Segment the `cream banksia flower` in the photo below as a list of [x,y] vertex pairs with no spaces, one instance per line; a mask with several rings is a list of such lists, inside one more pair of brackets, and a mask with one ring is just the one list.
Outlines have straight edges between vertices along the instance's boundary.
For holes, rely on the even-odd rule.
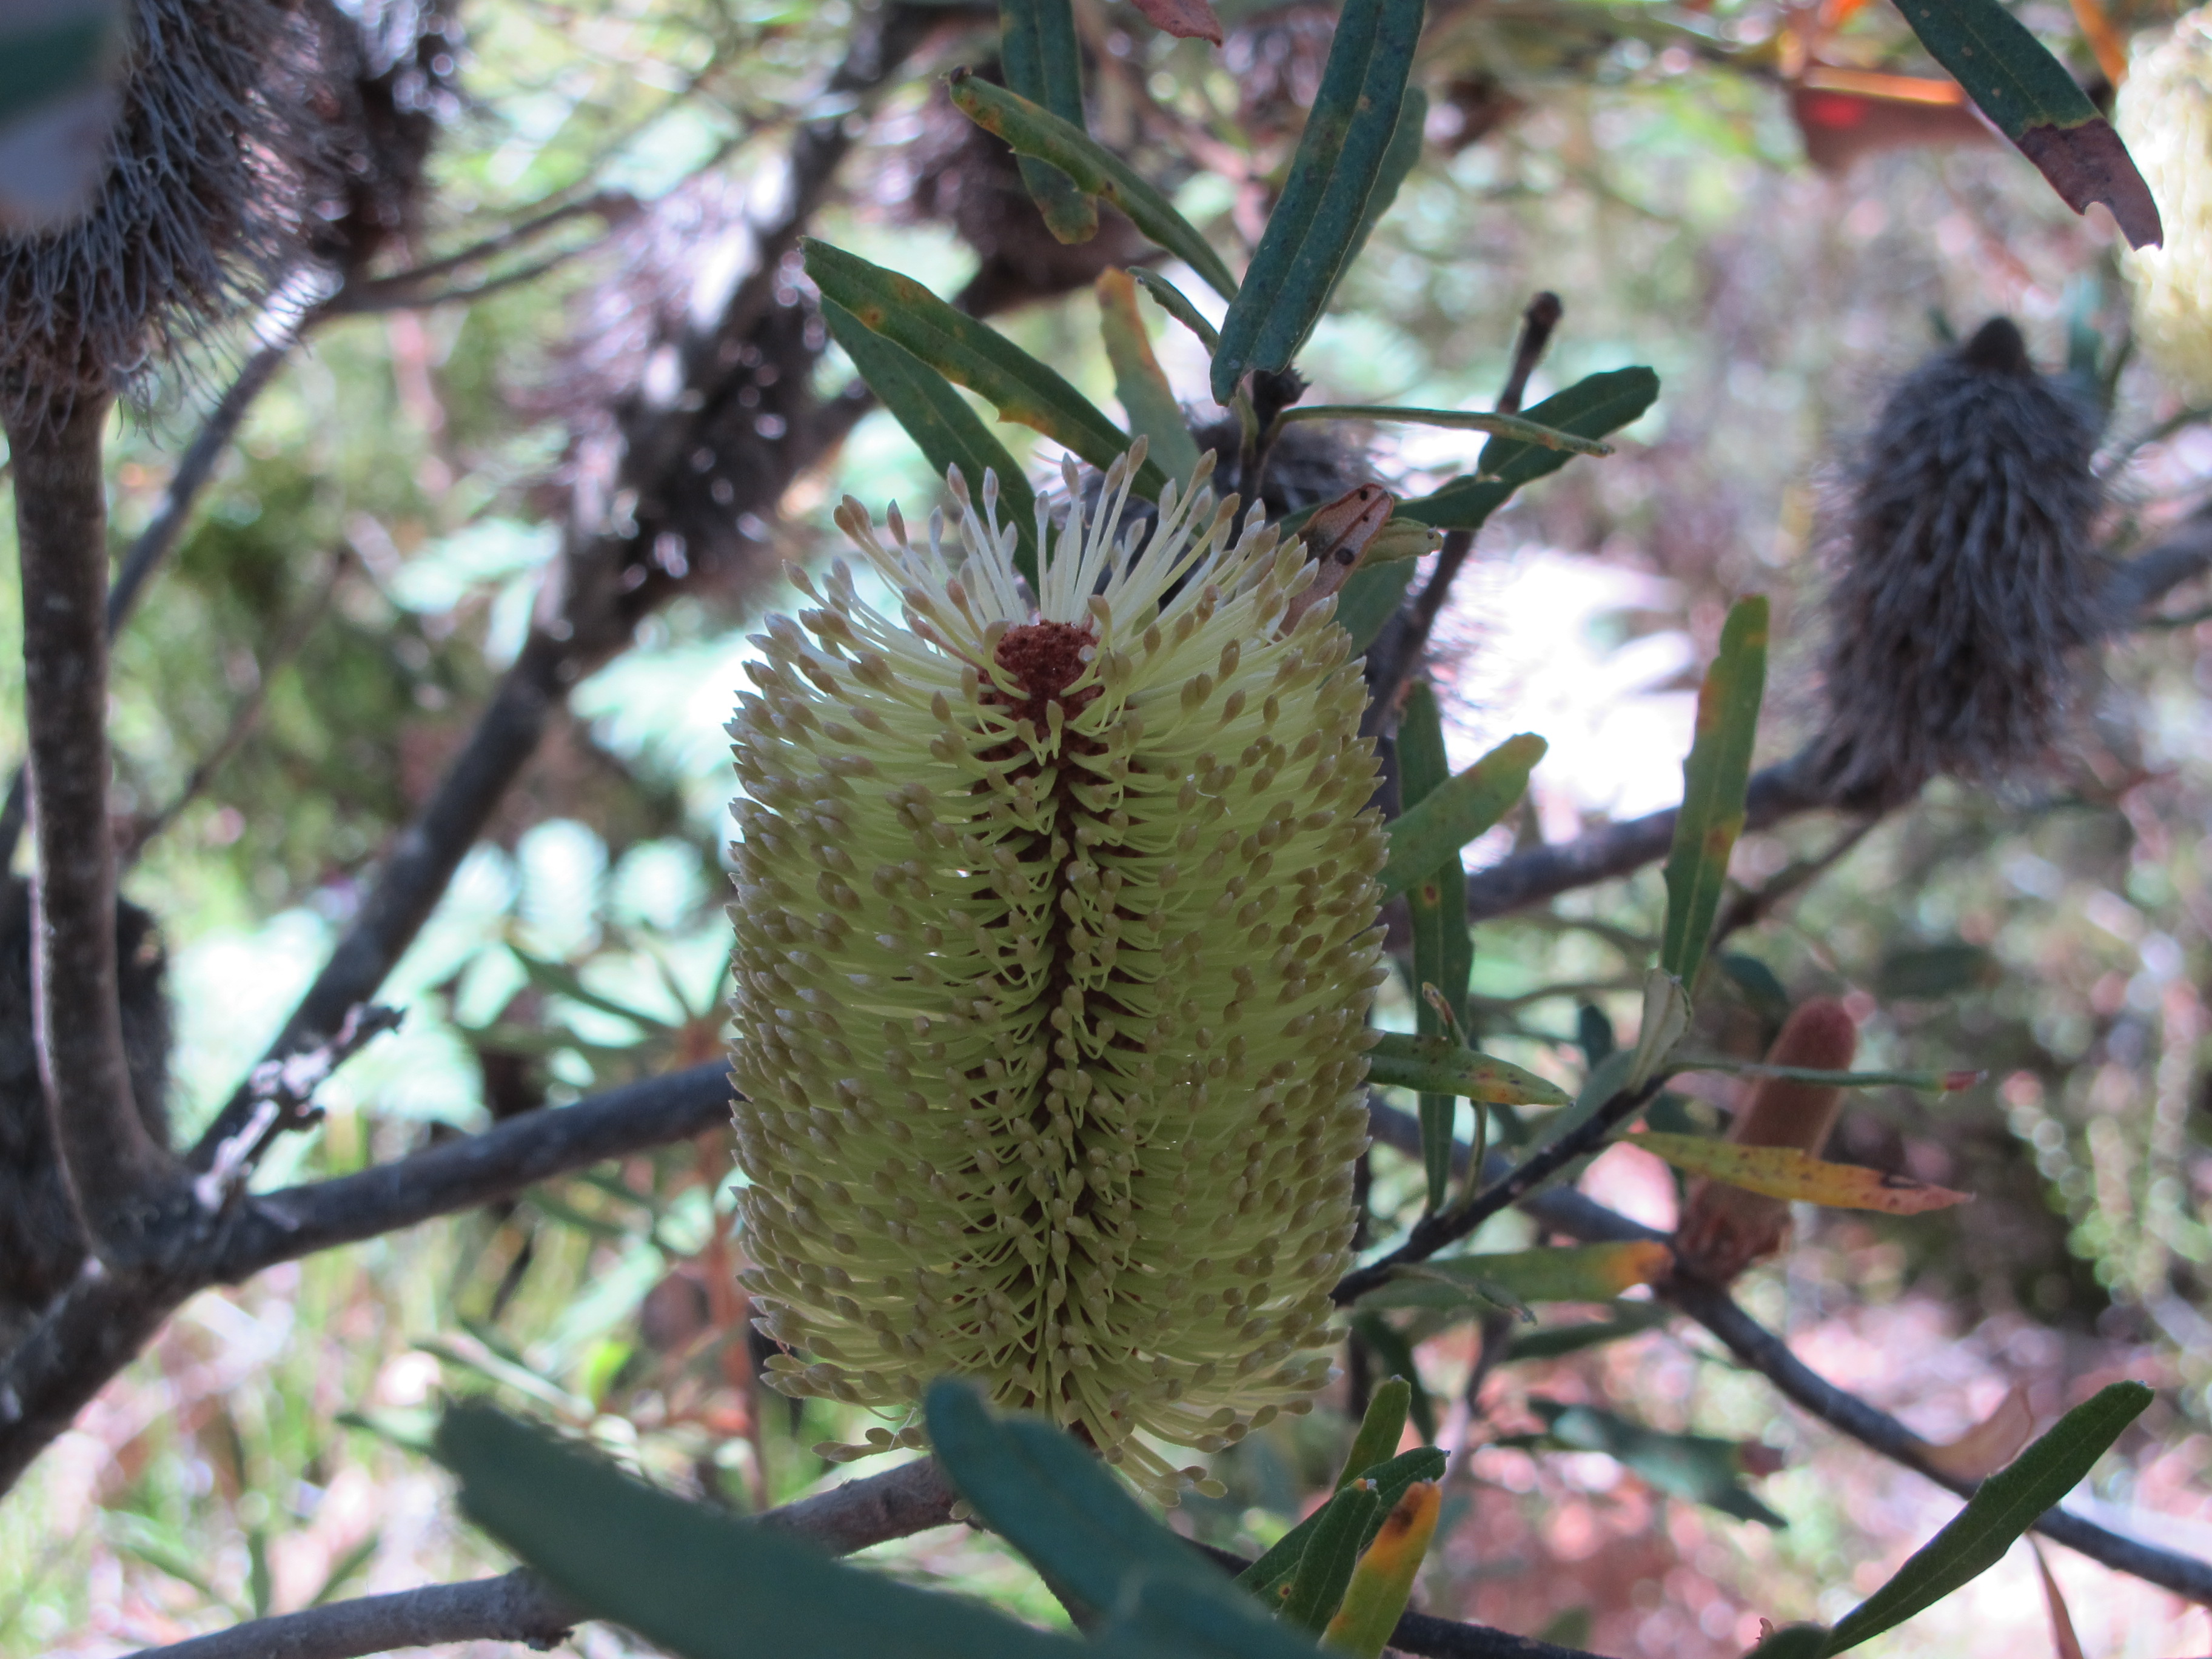
[[1328,1371],[1330,1288],[1349,1261],[1353,1160],[1364,1143],[1365,1012],[1382,969],[1375,874],[1384,857],[1359,671],[1327,600],[1283,627],[1290,601],[1314,579],[1302,550],[1256,524],[1231,543],[1236,501],[1214,501],[1206,464],[1149,527],[1121,527],[1138,451],[1110,468],[1091,517],[1076,485],[1031,598],[987,474],[981,515],[955,472],[959,523],[915,545],[893,508],[886,541],[849,496],[836,521],[903,607],[896,620],[871,606],[841,561],[798,619],[772,617],[732,729],[738,777],[733,1074],[744,1220],[762,1329],[793,1350],[768,1362],[775,1388],[872,1407],[896,1422],[833,1456],[921,1443],[914,1405],[937,1375],[975,1376],[1000,1406],[1043,1411],[1164,1498],[1203,1470],[1173,1467],[1150,1440],[1212,1452],[1284,1411],[1302,1411]]
[[2136,53],[2116,100],[2114,124],[2158,203],[2164,228],[2164,246],[2130,252],[2123,261],[2134,289],[2134,325],[2149,360],[2184,397],[2200,401],[2212,394],[2212,8],[2189,13],[2157,44]]

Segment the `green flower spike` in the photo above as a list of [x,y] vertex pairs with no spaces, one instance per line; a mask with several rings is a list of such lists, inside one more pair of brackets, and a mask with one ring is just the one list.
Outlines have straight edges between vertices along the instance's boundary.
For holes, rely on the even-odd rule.
[[1231,544],[1236,500],[1213,501],[1206,459],[1183,495],[1170,488],[1152,531],[1118,533],[1139,447],[1109,469],[1094,518],[1070,469],[1067,515],[1030,599],[987,472],[980,518],[957,472],[947,479],[963,510],[950,547],[939,517],[921,548],[891,510],[888,545],[849,496],[836,520],[904,607],[899,622],[871,607],[841,562],[799,618],[772,617],[732,727],[737,770],[735,1133],[749,1186],[740,1196],[762,1329],[791,1350],[768,1361],[774,1387],[872,1407],[908,1424],[818,1450],[843,1459],[923,1440],[914,1407],[927,1380],[951,1372],[980,1378],[999,1405],[1046,1412],[1157,1495],[1219,1487],[1138,1437],[1213,1452],[1307,1399],[1327,1377],[1330,1288],[1348,1262],[1353,1161],[1364,1143],[1365,1012],[1383,969],[1374,877],[1384,857],[1358,666],[1326,601],[1281,632],[1287,602],[1315,578],[1299,547],[1255,525]]

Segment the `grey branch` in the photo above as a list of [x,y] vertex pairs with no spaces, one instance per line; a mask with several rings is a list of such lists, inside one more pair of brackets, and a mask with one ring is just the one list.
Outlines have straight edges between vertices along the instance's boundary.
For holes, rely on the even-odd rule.
[[[182,1643],[141,1651],[136,1659],[355,1659],[397,1649],[476,1640],[518,1641],[542,1650],[560,1641],[586,1616],[526,1570],[499,1577],[347,1601],[307,1611],[257,1620]],[[954,1494],[934,1460],[922,1459],[773,1510],[760,1517],[760,1525],[791,1531],[838,1555],[949,1523]]]
[[172,1195],[175,1171],[137,1109],[124,1041],[118,997],[114,860],[108,813],[106,526],[102,452],[108,399],[61,392],[52,402],[40,397],[9,422],[22,595],[24,684],[30,799],[39,872],[32,886],[33,1008],[39,1066],[53,1135],[72,1200],[93,1252],[111,1268],[138,1263],[153,1212]]

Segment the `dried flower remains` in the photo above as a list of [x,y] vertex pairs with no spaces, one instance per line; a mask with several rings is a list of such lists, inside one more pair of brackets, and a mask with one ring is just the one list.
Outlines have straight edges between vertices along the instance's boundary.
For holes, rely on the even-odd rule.
[[1302,550],[1256,524],[1231,542],[1236,503],[1205,489],[1211,461],[1146,525],[1122,527],[1135,456],[1122,459],[1091,514],[1076,477],[1032,599],[987,474],[981,513],[955,472],[959,520],[915,544],[893,508],[885,539],[849,497],[837,521],[902,607],[899,620],[876,609],[841,562],[798,619],[772,618],[732,731],[744,797],[737,803],[734,1081],[744,1219],[762,1328],[790,1350],[768,1362],[775,1387],[876,1407],[893,1421],[835,1456],[921,1442],[913,1408],[926,1380],[951,1372],[980,1378],[1000,1405],[1045,1411],[1159,1496],[1206,1478],[1152,1443],[1213,1451],[1308,1398],[1327,1376],[1330,1288],[1349,1261],[1352,1164],[1364,1140],[1365,1013],[1382,968],[1373,877],[1384,856],[1358,665],[1326,603],[1282,629],[1288,600],[1313,578]]

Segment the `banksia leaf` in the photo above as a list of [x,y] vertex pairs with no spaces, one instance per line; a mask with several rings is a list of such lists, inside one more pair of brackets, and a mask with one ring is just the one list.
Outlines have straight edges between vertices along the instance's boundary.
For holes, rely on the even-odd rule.
[[1377,1659],[1406,1607],[1416,1577],[1435,1529],[1440,1509],[1440,1487],[1431,1481],[1411,1485],[1396,1502],[1351,1577],[1339,1611],[1326,1628],[1322,1644],[1358,1659]]
[[[850,499],[837,519],[902,612],[876,610],[841,562],[798,620],[772,618],[732,727],[738,776],[733,1073],[743,1208],[763,1329],[788,1350],[767,1362],[773,1385],[908,1416],[927,1378],[975,1376],[999,1406],[1043,1412],[1162,1497],[1203,1472],[1174,1467],[1152,1442],[1214,1452],[1282,1411],[1301,1411],[1326,1374],[1331,1287],[1349,1261],[1352,1161],[1364,1140],[1365,1011],[1382,968],[1374,876],[1384,855],[1358,668],[1325,604],[1283,628],[1286,608],[1315,574],[1300,550],[1256,523],[1231,542],[1236,501],[1170,488],[1153,525],[1121,530],[1139,451],[1109,469],[1093,515],[1071,471],[1068,509],[1033,596],[1018,579],[989,477],[979,504],[953,475],[961,517],[915,544],[894,510],[885,537]],[[910,1423],[831,1455],[920,1443]]]

